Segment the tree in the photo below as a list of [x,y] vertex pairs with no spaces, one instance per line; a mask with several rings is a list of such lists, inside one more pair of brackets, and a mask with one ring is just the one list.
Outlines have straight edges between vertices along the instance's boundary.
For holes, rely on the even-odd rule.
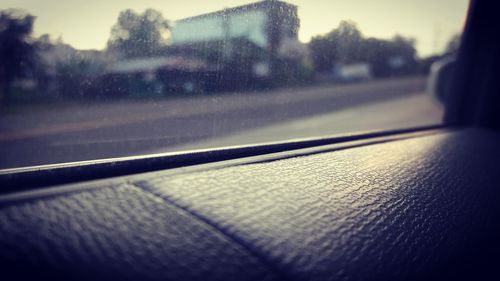
[[316,36],[311,39],[309,45],[311,52],[311,57],[316,70],[322,72],[331,71],[337,58],[337,47],[332,37],[327,35],[328,36]]
[[170,25],[160,12],[152,9],[148,9],[141,14],[139,14],[132,10],[128,9],[120,13],[117,23],[113,26],[108,44],[108,49],[115,51],[126,57],[143,57],[154,56],[158,54],[162,47],[166,45],[169,34]]
[[81,57],[75,54],[69,57],[64,62],[58,62],[56,66],[56,70],[59,88],[59,95],[66,98],[82,98],[86,93],[89,87],[89,74],[93,66],[91,61],[87,59]]
[[346,64],[356,62],[360,60],[360,47],[363,40],[363,36],[359,29],[358,30],[357,24],[351,21],[342,21],[332,35],[334,36],[337,43],[337,55],[339,62]]
[[383,77],[387,76],[408,74],[417,71],[416,51],[415,46],[416,41],[412,38],[407,38],[400,35],[396,35],[390,40],[371,38],[364,39],[361,48],[359,60],[370,64],[373,75],[377,77]]
[[[33,43],[31,38],[35,17],[31,15],[23,13],[17,10],[0,11],[0,84],[2,84],[2,93],[5,99],[9,99],[11,95],[12,82],[17,78],[21,78],[34,69],[36,64],[37,59],[36,44]],[[0,95],[0,100],[3,98]]]
[[351,21],[342,21],[337,28],[325,35],[313,37],[309,44],[313,61],[316,68],[321,71],[329,71],[338,63],[352,63],[360,60],[360,49],[363,38],[362,34],[355,23]]
[[317,71],[332,71],[335,65],[341,64],[366,63],[370,64],[373,75],[379,77],[402,74],[407,74],[416,71],[417,65],[416,58],[415,39],[397,35],[390,40],[371,38],[364,38],[362,34],[355,23],[350,21],[342,21],[337,28],[325,35],[314,37],[309,44],[313,62]]

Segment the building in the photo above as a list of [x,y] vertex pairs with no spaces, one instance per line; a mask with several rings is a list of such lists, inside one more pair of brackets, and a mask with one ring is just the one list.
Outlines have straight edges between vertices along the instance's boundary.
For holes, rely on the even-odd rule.
[[[268,85],[277,71],[277,57],[286,57],[286,54],[293,54],[296,48],[294,43],[299,43],[298,38],[299,21],[297,13],[297,6],[275,0],[266,0],[250,4],[182,19],[174,23],[171,29],[171,44],[166,47],[162,57],[135,59],[115,62],[106,69],[104,82],[120,86],[125,92],[143,91],[152,85],[161,84],[161,91],[170,91],[197,92],[199,88],[205,91],[213,91],[238,88],[262,87]],[[117,88],[110,84],[107,88]]]
[[248,41],[265,51],[268,55],[269,62],[275,57],[283,42],[298,41],[298,32],[300,24],[297,12],[297,6],[280,1],[274,0],[266,0],[242,6],[231,8],[178,20],[174,25],[171,32],[173,46],[179,46],[188,45],[193,46],[216,42],[224,42],[224,56],[227,58],[232,56],[233,50],[232,41],[238,39],[243,39]]

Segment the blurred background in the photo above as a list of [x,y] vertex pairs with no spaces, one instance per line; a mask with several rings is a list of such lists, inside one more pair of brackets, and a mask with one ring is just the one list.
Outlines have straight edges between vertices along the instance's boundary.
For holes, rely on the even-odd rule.
[[388,0],[314,1],[201,1],[197,0],[183,1],[107,1],[3,0],[0,4],[0,168],[7,168],[157,153],[202,149],[376,130],[388,130],[440,124],[443,108],[426,90],[427,78],[434,63],[454,56],[458,49],[468,5],[467,0],[415,1]]

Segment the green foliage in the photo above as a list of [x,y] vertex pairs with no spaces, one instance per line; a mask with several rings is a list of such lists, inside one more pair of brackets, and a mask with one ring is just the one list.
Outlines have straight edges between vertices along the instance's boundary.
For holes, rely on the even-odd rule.
[[141,14],[129,9],[121,12],[118,18],[117,23],[113,26],[108,44],[108,49],[116,51],[126,57],[144,57],[157,55],[161,48],[166,45],[170,26],[168,22],[158,10],[148,9]]
[[[407,74],[417,69],[415,43],[414,39],[397,35],[390,40],[386,40],[374,38],[365,38],[359,30],[355,23],[348,21],[342,21],[338,27],[325,35],[314,37],[309,44],[314,65],[317,71],[324,72],[332,71],[335,66],[341,64],[364,63],[369,63],[375,76],[380,77],[398,74]],[[404,65],[400,67],[396,67],[391,66],[391,60],[396,60],[404,61]]]
[[312,53],[312,58],[315,66],[318,71],[330,71],[336,63],[350,63],[359,61],[360,57],[360,48],[363,37],[356,24],[350,21],[342,21],[337,28],[325,35],[313,37],[309,45]]
[[275,69],[274,77],[273,81],[277,86],[285,84],[288,86],[294,86],[306,84],[312,81],[314,72],[313,66],[305,61],[301,60],[294,59],[288,58],[280,58],[277,62]]
[[[27,76],[35,67],[37,59],[37,49],[31,38],[35,17],[16,10],[9,10],[0,12],[0,83],[2,86],[2,92],[6,99],[10,98],[11,90],[11,86],[15,78],[21,78]],[[0,95],[0,100],[3,98]]]
[[[392,39],[388,40],[369,38],[363,41],[360,59],[361,61],[370,63],[373,75],[377,77],[382,77],[407,74],[417,71],[418,65],[416,59],[415,40],[397,35]],[[393,67],[389,64],[394,57],[405,62],[405,63],[399,67]]]
[[86,95],[91,95],[94,90],[93,87],[93,78],[91,74],[98,68],[93,62],[75,55],[71,57],[67,60],[56,65],[56,73],[58,84],[58,88],[59,96],[67,98],[80,98]]

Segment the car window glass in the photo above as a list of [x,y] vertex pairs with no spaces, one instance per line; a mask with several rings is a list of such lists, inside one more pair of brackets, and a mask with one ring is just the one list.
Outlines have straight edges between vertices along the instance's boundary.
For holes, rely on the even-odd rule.
[[467,0],[428,0],[410,1],[392,0],[310,1],[300,0],[278,1],[229,0],[213,1],[191,0],[179,1],[43,0],[2,0],[0,9],[0,169],[147,154],[281,141],[311,137],[378,130],[390,130],[442,124],[443,107],[437,96],[427,90],[432,66],[454,56],[458,49],[468,6]]

